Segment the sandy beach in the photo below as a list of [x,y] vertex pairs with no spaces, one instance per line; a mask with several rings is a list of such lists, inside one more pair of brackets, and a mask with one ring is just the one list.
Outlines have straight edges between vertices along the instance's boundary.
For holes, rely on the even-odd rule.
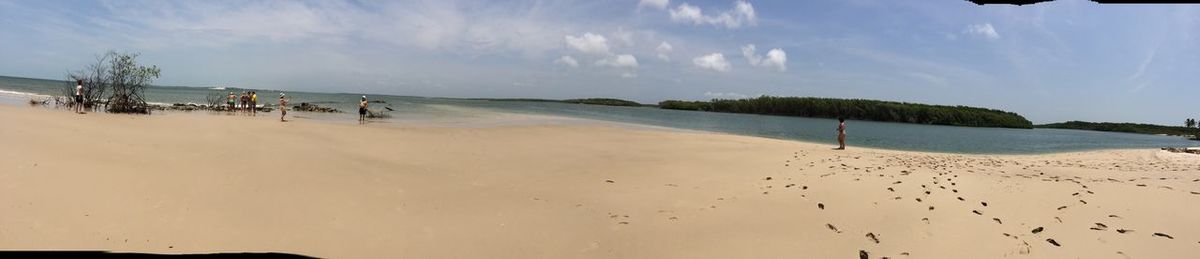
[[274,252],[341,258],[858,258],[862,252],[873,258],[1194,258],[1200,251],[1200,157],[1152,150],[1114,150],[1038,155],[960,155],[857,148],[837,152],[827,145],[722,134],[618,126],[602,123],[520,124],[473,127],[335,123],[300,119],[281,124],[275,112],[256,117],[177,113],[147,116],[94,113],[82,115],[60,110],[0,104],[0,250],[94,250],[161,253]]

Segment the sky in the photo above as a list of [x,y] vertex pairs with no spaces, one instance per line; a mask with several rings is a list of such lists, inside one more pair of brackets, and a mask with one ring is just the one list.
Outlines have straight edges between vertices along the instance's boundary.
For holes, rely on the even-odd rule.
[[372,1],[72,1],[56,0],[34,1],[0,0],[0,75],[56,79],[93,61],[95,56],[110,50],[140,53],[139,61],[163,69],[157,85],[222,86],[305,91],[447,97],[501,97],[556,98],[612,97],[653,104],[666,99],[698,100],[752,97],[762,95],[855,98],[985,107],[1016,112],[1037,123],[1072,120],[1180,124],[1187,118],[1200,118],[1200,5],[1101,5],[1085,0],[1061,0],[1024,6],[993,5],[979,6],[966,1],[766,0],[456,1],[452,0]]

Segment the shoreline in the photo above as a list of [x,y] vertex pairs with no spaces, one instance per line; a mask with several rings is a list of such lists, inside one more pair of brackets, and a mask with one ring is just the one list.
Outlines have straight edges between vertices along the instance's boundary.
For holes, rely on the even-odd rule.
[[[552,115],[517,113],[490,110],[468,107],[456,107],[452,109],[471,111],[480,116],[475,116],[463,118],[439,119],[426,119],[420,122],[398,121],[394,118],[386,119],[369,119],[367,124],[399,125],[441,127],[460,127],[497,126],[507,124],[501,121],[519,120],[515,125],[558,124],[605,124],[623,127],[712,134],[760,138],[817,145],[828,145],[828,143],[823,143],[797,139],[791,139],[779,137],[748,135],[706,130],[678,128],[662,126]],[[1141,150],[1157,150],[1170,147],[1124,148],[1109,148],[1019,153],[971,153],[943,151],[898,149],[849,145],[852,148],[884,151],[911,152],[937,154],[985,156],[1019,156],[1082,153],[1104,151]],[[337,124],[355,124],[358,122],[345,120],[345,114],[335,113],[293,111],[288,117],[314,120]],[[253,117],[234,112],[209,110],[156,110],[155,115],[184,114],[189,115],[224,116],[240,116]],[[0,106],[10,105],[15,107],[43,109],[53,111],[60,111],[52,105],[25,105],[0,103]],[[276,111],[268,111],[256,116],[266,116],[277,115]],[[492,120],[489,122],[468,122],[481,119]],[[1057,130],[1071,130],[1069,129],[1053,129]]]

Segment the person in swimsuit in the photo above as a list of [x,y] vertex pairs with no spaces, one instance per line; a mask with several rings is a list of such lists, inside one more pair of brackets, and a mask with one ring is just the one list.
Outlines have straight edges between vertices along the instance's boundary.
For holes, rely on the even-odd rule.
[[257,110],[257,96],[255,91],[251,91],[250,94],[250,109],[252,110],[252,114],[256,116]]
[[227,101],[228,107],[228,111],[233,111],[235,110],[236,102],[236,95],[231,91],[228,95]]
[[281,122],[285,122],[287,121],[283,118],[286,116],[286,109],[288,101],[285,97],[285,93],[280,93],[279,102],[280,109],[281,113]]
[[80,114],[84,114],[83,109],[84,104],[83,91],[82,80],[77,80],[77,85],[75,89],[74,101],[75,103],[75,112]]
[[244,112],[249,112],[248,108],[249,102],[249,96],[248,92],[244,91],[241,96],[240,99],[241,111]]
[[368,103],[365,94],[360,101],[359,106],[359,116],[360,114],[359,121],[361,123],[365,123],[366,120]]
[[837,129],[838,133],[838,137],[837,137],[839,144],[839,148],[838,146],[837,150],[845,150],[845,141],[846,137],[845,126],[845,119],[840,117],[839,118],[839,125]]

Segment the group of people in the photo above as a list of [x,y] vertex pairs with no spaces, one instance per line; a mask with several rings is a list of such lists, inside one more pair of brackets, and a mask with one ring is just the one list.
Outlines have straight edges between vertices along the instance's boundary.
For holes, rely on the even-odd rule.
[[239,111],[248,112],[253,114],[257,114],[257,95],[255,91],[243,91],[239,99],[234,92],[230,92],[227,99],[228,109],[231,111]]
[[[240,111],[247,112],[253,115],[257,115],[258,105],[257,91],[244,91],[239,98],[234,92],[230,92],[227,99],[228,109],[231,111]],[[284,93],[280,93],[279,99],[280,121],[282,122],[286,122],[287,105],[289,101],[288,97]]]

